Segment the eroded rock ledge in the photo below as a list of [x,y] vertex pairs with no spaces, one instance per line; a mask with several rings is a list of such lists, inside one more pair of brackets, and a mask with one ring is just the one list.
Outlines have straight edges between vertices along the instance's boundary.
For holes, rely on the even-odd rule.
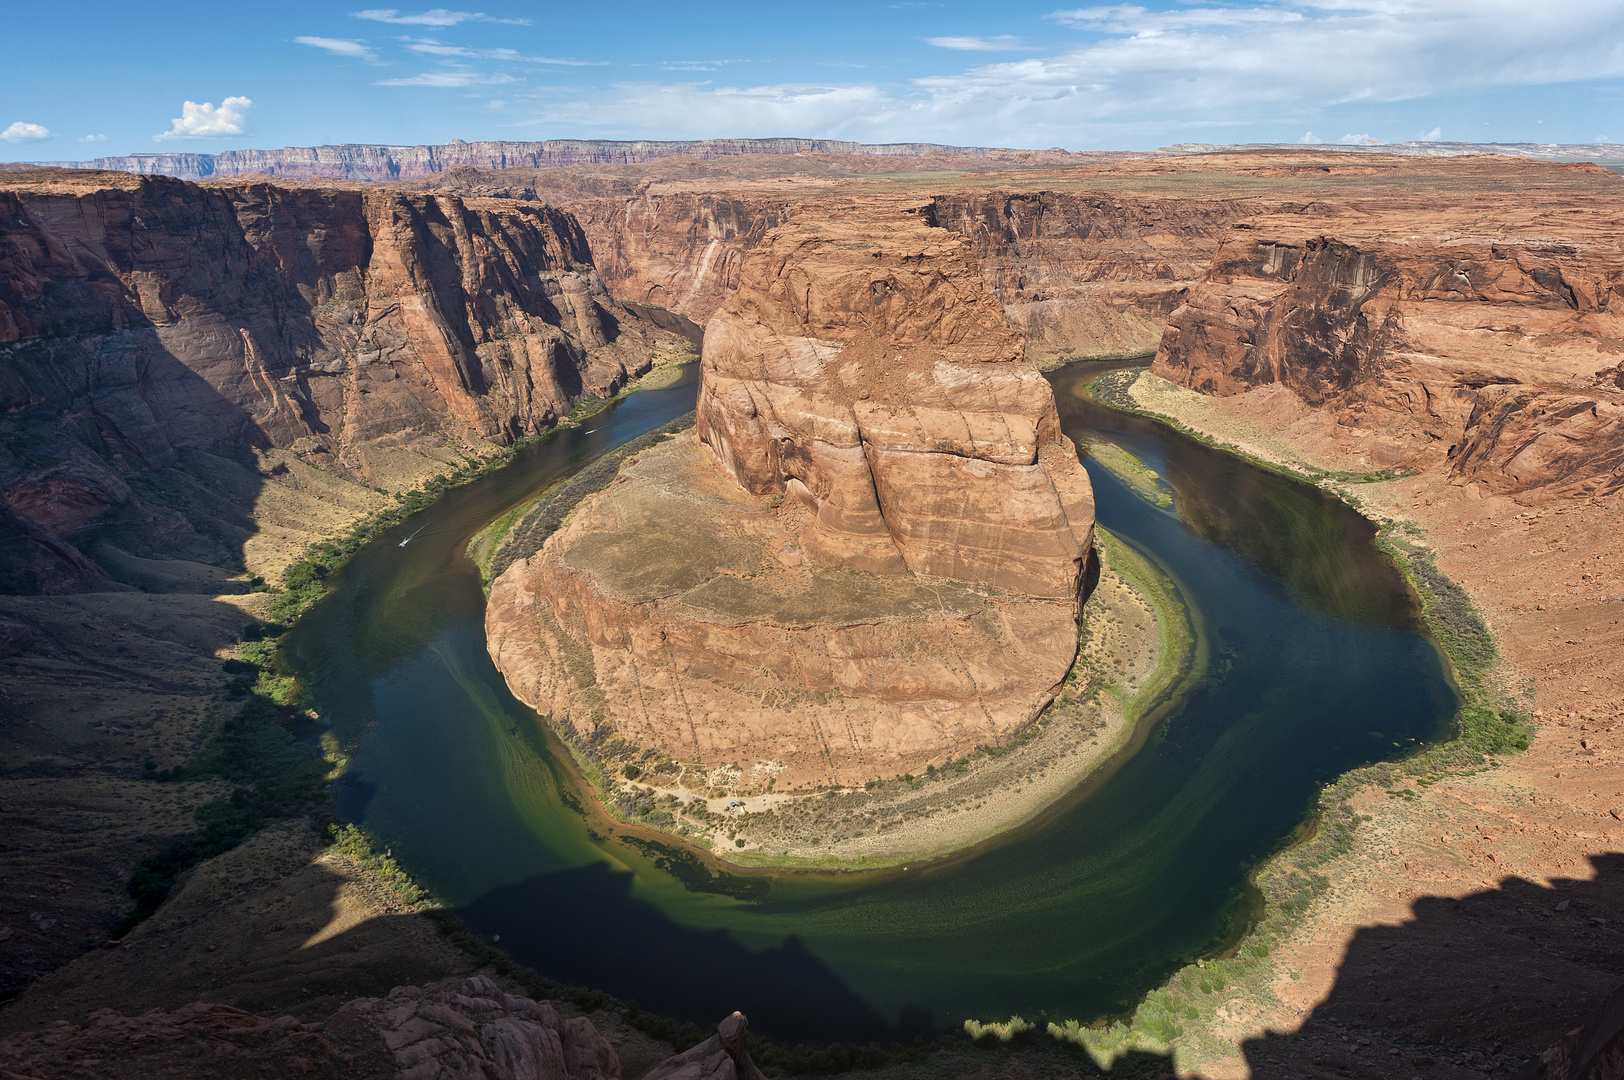
[[517,695],[562,725],[601,743],[608,732],[640,749],[649,768],[678,767],[730,793],[856,783],[924,769],[1017,734],[1046,706],[1075,659],[1082,569],[1092,545],[1093,494],[1072,445],[1061,435],[1050,387],[1023,357],[1021,341],[983,287],[963,240],[907,215],[780,227],[745,261],[739,291],[707,327],[696,439],[676,436],[628,461],[616,483],[587,503],[537,553],[513,563],[493,584],[486,620],[491,653]]

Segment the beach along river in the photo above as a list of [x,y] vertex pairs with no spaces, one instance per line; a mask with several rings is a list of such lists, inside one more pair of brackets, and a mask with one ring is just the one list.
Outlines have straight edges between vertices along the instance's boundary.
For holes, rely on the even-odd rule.
[[511,697],[484,650],[482,586],[465,546],[484,525],[611,449],[692,409],[697,369],[672,388],[635,393],[582,429],[556,432],[489,477],[453,491],[359,553],[287,638],[284,655],[333,733],[354,755],[340,786],[340,814],[365,826],[419,882],[457,907],[471,928],[546,976],[632,998],[646,1009],[708,1023],[741,1008],[759,1031],[786,1040],[871,1040],[979,1018],[1084,1019],[1125,1011],[1181,964],[1233,941],[1255,909],[1246,874],[1299,828],[1321,785],[1362,762],[1389,757],[1446,734],[1456,700],[1400,577],[1375,549],[1369,523],[1317,490],[1264,471],[1159,427],[1086,403],[1072,389],[1100,367],[1086,364],[1051,374],[1068,434],[1111,441],[1161,478],[1134,488],[1089,459],[1101,525],[1148,556],[1174,581],[1204,641],[1207,664],[1132,756],[1031,826],[965,858],[869,874],[735,874],[650,832],[613,824],[595,808],[564,751],[532,713]]

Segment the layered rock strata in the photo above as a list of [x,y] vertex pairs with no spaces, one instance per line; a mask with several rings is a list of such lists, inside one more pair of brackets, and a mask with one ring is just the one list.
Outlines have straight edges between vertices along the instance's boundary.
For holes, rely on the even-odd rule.
[[1422,469],[1446,463],[1451,479],[1485,493],[1579,495],[1615,490],[1624,484],[1624,371],[1618,360],[1624,333],[1624,235],[1611,211],[1620,199],[1574,194],[1564,210],[1568,240],[1551,240],[1551,209],[1538,205],[1508,208],[1492,227],[1460,208],[1431,212],[1424,223],[1404,212],[1320,213],[1318,222],[1283,216],[1255,218],[1224,241],[1206,275],[1172,316],[1153,368],[1158,375],[1205,394],[1230,395],[1272,383],[1288,387],[1308,405],[1328,411],[1371,469]]
[[945,194],[933,197],[928,210],[932,223],[970,238],[987,287],[1025,337],[1029,357],[1039,363],[1063,358],[1136,356],[1155,352],[1168,318],[1202,276],[1230,224],[1258,211],[1254,202],[1232,198],[1178,199],[1089,192],[1040,191]]
[[493,584],[486,620],[491,652],[517,696],[585,738],[614,738],[695,771],[706,786],[738,791],[855,782],[916,771],[1017,734],[1047,703],[1075,657],[1082,570],[1092,545],[1093,495],[1074,448],[1061,434],[1049,385],[1023,358],[1020,338],[984,291],[963,239],[900,215],[834,225],[793,224],[774,231],[745,262],[739,291],[707,327],[696,439],[675,437],[629,461],[616,483],[589,502],[536,554],[513,563]]
[[228,455],[249,449],[288,448],[374,486],[391,453],[406,447],[447,446],[452,457],[547,429],[582,396],[610,394],[648,366],[653,329],[618,306],[597,278],[585,238],[572,216],[550,208],[394,192],[278,187],[263,183],[205,187],[160,177],[35,172],[13,174],[0,191],[0,492],[0,543],[9,553],[6,586],[19,592],[80,587],[92,573],[52,543],[82,539],[85,529],[125,510],[131,532],[154,531],[153,549],[186,550],[197,538],[175,514],[141,503],[130,482],[142,472],[176,465],[188,449]]

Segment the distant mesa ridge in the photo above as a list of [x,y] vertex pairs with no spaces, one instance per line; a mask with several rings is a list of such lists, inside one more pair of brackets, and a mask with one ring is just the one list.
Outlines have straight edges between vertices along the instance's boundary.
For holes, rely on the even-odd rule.
[[[142,153],[80,161],[0,162],[0,171],[52,167],[167,175],[189,180],[255,175],[302,179],[377,181],[422,179],[454,168],[494,169],[562,167],[579,164],[636,164],[674,156],[711,160],[749,155],[840,154],[901,158],[941,155],[981,158],[1012,156],[1071,157],[1064,151],[1027,151],[927,143],[864,144],[850,141],[794,138],[740,139],[725,138],[684,141],[549,140],[532,142],[483,141],[411,146],[347,144],[262,150],[233,150],[218,154]],[[1107,156],[1181,156],[1254,150],[1290,150],[1430,156],[1494,154],[1550,160],[1624,163],[1624,144],[1491,144],[1456,142],[1409,142],[1388,144],[1173,144],[1148,153],[1114,153]],[[1097,159],[1098,152],[1078,155]]]
[[295,178],[327,178],[366,181],[419,179],[457,166],[484,169],[560,167],[577,164],[633,164],[681,155],[704,160],[756,154],[775,155],[822,153],[907,157],[940,154],[985,157],[995,151],[982,147],[957,147],[926,143],[868,144],[837,140],[775,138],[668,141],[551,140],[536,142],[453,142],[440,145],[396,146],[368,144],[348,144],[274,150],[232,150],[220,154],[156,153],[108,157],[85,161],[30,162],[28,167],[82,168],[168,175],[190,180],[247,175],[264,175]]

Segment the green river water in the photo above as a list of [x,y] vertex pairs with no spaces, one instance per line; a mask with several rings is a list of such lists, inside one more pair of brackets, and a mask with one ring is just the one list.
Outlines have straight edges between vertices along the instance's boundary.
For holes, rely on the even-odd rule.
[[547,976],[637,1000],[644,1008],[705,1023],[741,1007],[763,1033],[785,1039],[860,1041],[916,1034],[971,1018],[1088,1019],[1125,1011],[1181,964],[1233,941],[1254,908],[1246,874],[1300,826],[1320,787],[1356,764],[1393,756],[1446,733],[1457,702],[1401,578],[1374,547],[1372,527],[1336,500],[1151,424],[1082,401],[1072,386],[1100,369],[1085,365],[1051,374],[1068,433],[1108,437],[1152,467],[1172,489],[1172,506],[1159,507],[1089,460],[1101,524],[1151,558],[1175,581],[1204,638],[1210,664],[1131,758],[1034,825],[972,855],[927,866],[859,874],[732,873],[648,832],[614,825],[591,807],[569,757],[532,713],[509,694],[483,648],[483,590],[465,545],[487,523],[614,447],[692,410],[697,370],[673,387],[634,394],[595,419],[596,429],[556,431],[492,476],[451,492],[358,554],[332,581],[334,588],[289,634],[283,652],[330,729],[355,753],[340,786],[340,815],[364,824],[424,886],[456,905],[469,927]]

